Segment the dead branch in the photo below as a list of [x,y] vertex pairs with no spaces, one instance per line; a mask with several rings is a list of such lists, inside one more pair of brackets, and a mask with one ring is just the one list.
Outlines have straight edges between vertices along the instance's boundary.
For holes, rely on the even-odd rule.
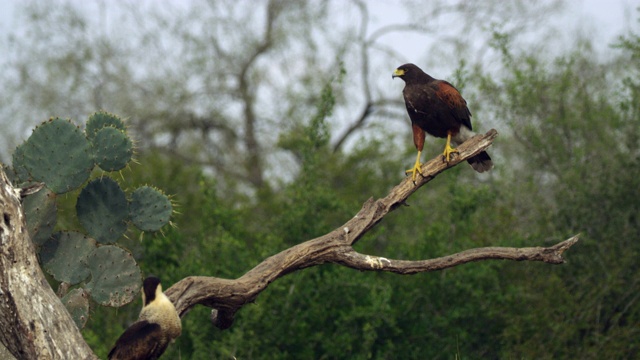
[[475,261],[494,259],[525,261],[540,261],[552,264],[564,263],[562,253],[578,241],[578,235],[548,248],[539,247],[519,248],[488,247],[468,250],[455,254],[435,259],[412,261],[390,259],[358,253],[351,247],[388,214],[406,201],[410,195],[443,171],[460,163],[484,150],[490,146],[498,133],[493,129],[487,133],[474,137],[458,147],[459,154],[447,164],[440,155],[423,165],[422,174],[414,184],[409,177],[392,189],[386,197],[376,200],[370,199],[364,203],[360,211],[342,226],[325,235],[294,246],[266,259],[244,275],[235,280],[196,276],[188,277],[175,284],[166,291],[179,313],[184,316],[194,305],[204,305],[212,308],[212,323],[223,330],[232,325],[235,313],[246,304],[254,301],[259,294],[272,282],[289,273],[320,264],[332,263],[364,271],[386,271],[402,274],[408,274],[439,270]]
[[472,249],[451,255],[433,259],[415,261],[395,260],[381,257],[366,255],[353,251],[345,253],[339,264],[362,271],[387,271],[402,274],[413,274],[421,272],[435,271],[457,266],[470,262],[492,259],[523,261],[539,261],[552,264],[564,264],[563,252],[578,241],[580,235],[576,235],[551,247],[546,248],[542,247],[513,248],[509,247],[491,247]]

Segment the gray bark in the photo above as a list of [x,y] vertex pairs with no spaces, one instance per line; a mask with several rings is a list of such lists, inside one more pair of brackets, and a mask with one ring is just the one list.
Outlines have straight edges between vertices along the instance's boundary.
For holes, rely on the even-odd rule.
[[425,184],[447,169],[476,155],[490,146],[498,134],[494,129],[484,135],[478,135],[462,144],[457,148],[459,152],[448,164],[444,162],[441,155],[424,164],[415,183],[408,177],[398,185],[385,197],[377,200],[369,199],[358,213],[343,225],[325,235],[294,246],[266,259],[244,275],[237,279],[225,279],[194,276],[185,278],[167,289],[166,293],[175,305],[178,312],[183,315],[196,305],[203,305],[213,308],[211,320],[216,327],[224,329],[232,325],[235,313],[245,305],[254,301],[261,292],[267,288],[270,283],[287,274],[309,267],[327,263],[332,263],[363,271],[386,271],[401,274],[435,271],[471,262],[491,259],[540,261],[552,264],[560,264],[564,262],[563,253],[578,241],[578,235],[547,248],[540,247],[518,248],[492,247],[473,249],[435,259],[413,261],[397,260],[357,253],[352,246],[389,213],[404,204],[408,197]]
[[13,356],[18,359],[96,359],[68,312],[47,282],[37,260],[34,247],[29,237],[20,200],[20,189],[15,189],[0,168],[0,337],[0,341]]

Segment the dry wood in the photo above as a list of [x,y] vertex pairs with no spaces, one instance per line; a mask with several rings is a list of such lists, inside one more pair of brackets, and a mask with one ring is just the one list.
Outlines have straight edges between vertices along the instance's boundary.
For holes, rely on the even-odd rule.
[[537,247],[529,248],[507,248],[493,247],[474,249],[435,259],[412,261],[390,259],[358,253],[352,247],[361,237],[383,219],[385,215],[404,203],[410,195],[443,171],[475,155],[489,147],[498,134],[494,129],[483,135],[478,135],[458,147],[459,153],[447,164],[438,156],[422,166],[422,177],[417,178],[415,184],[409,177],[392,189],[386,197],[376,200],[370,199],[366,201],[359,212],[342,226],[325,235],[294,246],[266,259],[244,275],[236,280],[194,276],[186,278],[173,285],[166,292],[182,316],[195,305],[213,307],[212,320],[215,326],[223,329],[232,325],[234,315],[242,306],[253,301],[270,283],[287,274],[309,267],[326,263],[332,263],[364,271],[387,271],[401,274],[434,271],[470,262],[491,259],[542,261],[553,264],[563,263],[562,253],[578,240],[577,236],[548,248]]
[[14,188],[0,167],[0,327],[0,342],[18,359],[97,359],[86,343],[71,317],[46,280],[37,260],[34,247],[28,235],[24,214],[20,201],[23,191]]

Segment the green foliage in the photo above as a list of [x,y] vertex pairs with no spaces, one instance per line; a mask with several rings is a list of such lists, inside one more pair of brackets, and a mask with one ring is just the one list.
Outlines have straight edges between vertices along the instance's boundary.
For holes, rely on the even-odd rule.
[[285,149],[295,154],[299,160],[300,172],[294,183],[282,192],[281,196],[272,199],[273,203],[266,205],[273,209],[266,212],[279,211],[283,216],[277,219],[278,226],[274,226],[275,236],[283,239],[285,244],[295,244],[301,241],[323,234],[333,226],[337,226],[339,222],[347,213],[343,203],[336,197],[331,179],[334,174],[332,168],[340,158],[332,153],[329,144],[329,137],[328,118],[332,113],[335,102],[333,87],[339,85],[344,74],[343,69],[337,79],[329,81],[324,87],[318,104],[316,113],[306,125],[301,125],[281,138],[280,145]]
[[308,121],[308,124],[300,124],[291,131],[281,135],[279,142],[280,147],[292,152],[299,158],[303,174],[315,171],[318,162],[328,154],[329,148],[328,149],[330,135],[327,122],[327,118],[331,115],[336,101],[333,90],[334,83],[340,83],[344,74],[343,68],[338,78],[334,80],[327,82],[323,88],[320,98],[317,104],[316,114]]
[[[635,357],[640,350],[637,340],[638,330],[634,323],[640,316],[640,308],[634,300],[640,281],[637,264],[640,247],[636,240],[640,234],[640,209],[637,201],[629,200],[630,190],[640,188],[638,125],[640,112],[633,110],[640,98],[633,87],[633,77],[640,69],[636,60],[628,64],[623,82],[612,82],[603,66],[593,61],[586,47],[550,62],[545,61],[534,54],[510,54],[505,57],[505,67],[509,70],[502,79],[483,79],[487,96],[508,120],[515,137],[506,156],[515,174],[503,182],[513,190],[512,194],[504,193],[517,215],[513,230],[528,237],[537,238],[553,235],[562,236],[582,232],[581,242],[568,256],[570,262],[562,267],[550,269],[532,265],[509,268],[510,294],[505,305],[507,322],[499,338],[503,345],[501,357],[536,358],[588,358]],[[635,47],[623,41],[621,47],[626,53],[622,57],[634,58]]]

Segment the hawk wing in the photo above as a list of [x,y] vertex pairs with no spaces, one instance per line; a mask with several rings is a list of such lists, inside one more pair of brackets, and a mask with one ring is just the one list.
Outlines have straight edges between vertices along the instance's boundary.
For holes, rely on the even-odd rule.
[[168,347],[168,342],[162,332],[159,324],[153,323],[143,320],[135,323],[128,328],[120,337],[113,348],[108,355],[108,359],[113,360],[132,360],[157,359],[164,351]]
[[467,106],[466,101],[455,87],[449,83],[443,80],[437,82],[436,96],[451,109],[452,115],[463,125],[472,130],[472,128],[470,120],[471,114]]

